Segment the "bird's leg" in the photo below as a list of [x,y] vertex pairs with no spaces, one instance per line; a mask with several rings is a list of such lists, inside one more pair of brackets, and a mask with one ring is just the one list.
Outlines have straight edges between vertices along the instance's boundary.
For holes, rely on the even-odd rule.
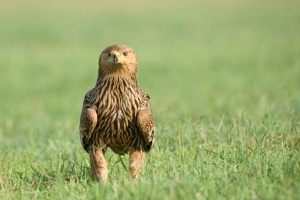
[[104,155],[104,150],[100,149],[102,148],[92,147],[90,151],[90,162],[93,179],[98,181],[102,179],[105,184],[107,182],[108,172],[107,166],[107,162]]
[[143,168],[145,161],[145,152],[141,151],[143,150],[138,150],[132,147],[130,148],[129,157],[129,170],[131,174],[134,179],[138,179],[139,172],[141,172]]

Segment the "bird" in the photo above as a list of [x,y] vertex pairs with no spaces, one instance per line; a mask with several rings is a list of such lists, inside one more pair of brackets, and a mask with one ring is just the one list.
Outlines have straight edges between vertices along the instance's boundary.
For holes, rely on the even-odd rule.
[[108,147],[115,153],[120,155],[129,154],[129,171],[132,177],[136,180],[142,171],[145,164],[145,154],[153,148],[156,136],[156,129],[154,117],[150,103],[150,97],[146,92],[138,87],[137,82],[138,58],[133,49],[125,45],[110,45],[101,52],[98,64],[98,75],[95,86],[87,92],[84,97],[80,119],[79,132],[82,146],[90,157],[90,164],[92,176],[94,180],[106,183],[108,179],[108,163],[105,156]]

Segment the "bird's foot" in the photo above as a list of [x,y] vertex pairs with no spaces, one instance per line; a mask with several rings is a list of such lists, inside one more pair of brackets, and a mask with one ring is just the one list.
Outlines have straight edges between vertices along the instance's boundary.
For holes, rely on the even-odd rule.
[[90,162],[93,179],[98,181],[102,180],[105,184],[107,182],[108,176],[107,162],[104,155],[104,151],[103,150],[99,148],[93,147],[90,152]]

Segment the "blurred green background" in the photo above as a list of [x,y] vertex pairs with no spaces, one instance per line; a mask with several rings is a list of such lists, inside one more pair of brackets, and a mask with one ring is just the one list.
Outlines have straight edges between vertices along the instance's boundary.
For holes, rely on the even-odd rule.
[[[48,152],[57,153],[70,144],[75,151],[80,151],[80,157],[86,156],[81,148],[78,135],[78,126],[83,96],[96,83],[98,57],[104,48],[112,44],[126,44],[135,50],[139,58],[139,72],[138,85],[149,93],[158,128],[158,146],[163,147],[169,137],[176,137],[179,123],[201,121],[205,116],[204,130],[218,126],[223,115],[224,124],[232,119],[247,116],[259,121],[266,116],[273,116],[274,122],[295,120],[299,127],[300,92],[300,2],[295,0],[279,1],[237,0],[211,1],[197,0],[135,1],[131,0],[121,1],[40,1],[13,1],[0,2],[0,150],[6,152],[13,150],[31,152],[42,151],[46,147]],[[15,155],[15,159],[25,156],[21,153]]]
[[0,10],[0,91],[1,97],[0,124],[1,122],[0,137],[3,148],[10,141],[27,137],[28,128],[35,132],[39,128],[42,135],[43,130],[53,126],[52,134],[63,127],[68,126],[76,132],[84,94],[96,83],[98,56],[107,45],[120,43],[130,45],[139,55],[139,86],[149,93],[158,126],[173,123],[177,120],[191,119],[206,116],[219,119],[224,114],[236,116],[247,114],[260,117],[269,114],[287,116],[294,113],[299,117],[300,101],[300,43],[299,2],[295,1],[183,1],[130,1],[88,1],[84,3],[79,1],[53,1],[49,2],[37,1],[6,1],[1,3]]

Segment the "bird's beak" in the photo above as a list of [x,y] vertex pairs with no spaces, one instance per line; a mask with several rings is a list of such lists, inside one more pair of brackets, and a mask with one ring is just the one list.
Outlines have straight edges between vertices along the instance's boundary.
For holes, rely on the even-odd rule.
[[116,51],[112,52],[112,57],[114,64],[119,63],[120,63],[120,53]]
[[114,63],[117,63],[118,61],[118,56],[116,55],[114,55],[113,58]]

